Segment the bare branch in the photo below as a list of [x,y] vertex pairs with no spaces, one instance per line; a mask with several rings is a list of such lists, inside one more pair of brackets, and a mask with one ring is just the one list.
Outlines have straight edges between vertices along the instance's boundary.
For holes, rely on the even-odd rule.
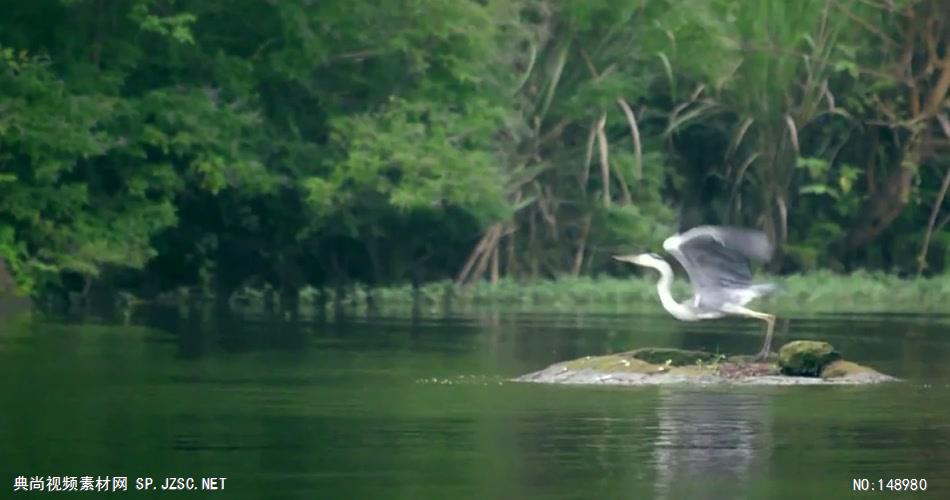
[[623,111],[625,115],[629,125],[633,141],[635,158],[635,175],[638,180],[642,179],[643,174],[642,163],[642,149],[640,135],[637,122],[633,111],[624,98],[620,97],[616,101]]
[[780,225],[779,232],[780,239],[778,239],[779,247],[787,241],[788,234],[787,223],[788,212],[786,203],[784,198],[781,194],[776,197],[776,205],[779,212],[779,221]]
[[492,285],[496,285],[499,280],[499,245],[496,244],[492,252],[491,257],[491,264],[490,279]]
[[744,177],[747,170],[754,161],[761,155],[758,151],[748,157],[738,169],[736,175],[736,179],[734,183],[728,206],[732,206],[734,200],[735,200],[742,183]]
[[720,105],[712,101],[708,101],[704,100],[697,106],[681,116],[677,112],[682,108],[678,107],[674,109],[673,114],[671,114],[667,128],[664,130],[663,135],[668,136],[681,126],[686,123],[701,116],[705,112],[718,108]]
[[[635,173],[637,180],[642,179],[642,149],[639,131],[636,119],[634,113],[627,102],[622,96],[617,96],[617,102],[623,111],[630,127],[634,147],[635,161]],[[596,80],[599,80],[615,68],[612,64],[603,74],[599,74],[585,48],[581,48],[580,52],[585,63],[589,71]],[[606,153],[603,152],[606,144],[606,137],[604,136],[601,147],[602,153],[602,158],[606,158]],[[624,181],[621,186],[625,194],[625,198],[629,198],[629,192]]]
[[583,192],[586,188],[589,179],[591,162],[592,162],[593,148],[597,135],[598,122],[594,122],[591,127],[586,147],[584,169],[583,167],[580,183]]
[[[466,262],[456,279],[456,285],[463,285],[472,277],[477,276],[484,272],[491,249],[496,246],[502,232],[502,223],[496,223],[486,231],[476,247],[472,252]],[[478,264],[474,272],[470,274],[477,261]]]
[[536,115],[539,117],[544,117],[549,109],[555,93],[560,82],[567,59],[568,46],[564,46],[558,54],[555,67],[554,72],[549,82],[542,106],[540,112]]
[[552,140],[559,138],[564,129],[570,124],[570,120],[566,118],[563,118],[542,136],[538,139],[537,144],[539,146],[543,145]]
[[858,0],[859,2],[868,6],[874,8],[884,11],[889,15],[898,15],[902,16],[907,17],[907,14],[898,10],[894,8],[894,5],[890,2],[886,2],[883,4],[876,3],[872,1],[868,0]]
[[944,49],[945,55],[941,63],[942,67],[940,75],[937,81],[931,89],[923,109],[924,116],[932,116],[937,113],[947,96],[948,91],[950,91],[950,43],[944,43]]
[[[926,260],[932,234],[934,230],[935,224],[947,192],[950,187],[950,167],[947,167],[941,186],[940,190],[932,208],[924,238],[918,258],[917,276],[920,276],[926,267]],[[947,121],[946,117],[941,115],[943,119],[941,122],[942,126]]]
[[663,64],[665,71],[670,87],[670,93],[675,97],[675,81],[673,75],[672,68],[669,60],[666,55],[662,52],[658,52],[657,55],[661,60]]
[[597,125],[597,136],[599,148],[604,202],[604,206],[609,208],[611,203],[610,190],[610,178],[608,154],[608,146],[606,136],[604,129],[606,118],[606,114],[603,113]]
[[796,154],[798,154],[800,150],[796,124],[790,115],[786,114],[785,116],[785,120],[789,130],[790,138]]
[[502,223],[495,223],[487,231],[483,240],[484,245],[481,245],[481,251],[478,256],[478,263],[471,275],[467,278],[472,279],[479,277],[484,273],[494,251],[497,247],[497,245],[503,232],[503,227]]
[[520,91],[528,81],[536,63],[537,55],[537,49],[534,43],[530,43],[529,46],[530,50],[528,63],[526,68],[515,87],[514,93]]
[[595,78],[599,78],[599,74],[585,48],[580,48],[580,53],[587,67],[590,72]]
[[690,97],[690,100],[693,101],[697,100],[705,88],[705,84],[700,84],[694,90]]
[[537,207],[538,207],[543,219],[548,223],[556,235],[557,222],[553,211],[548,209],[548,198],[553,198],[547,186],[542,187],[537,183],[535,183],[535,187],[538,191],[539,196],[538,197]]
[[897,47],[898,43],[888,36],[882,31],[866,20],[856,15],[842,5],[837,2],[833,2],[835,6],[849,18],[859,25],[880,38],[883,41],[889,45]]
[[950,121],[944,112],[936,115],[937,120],[939,123],[944,134],[950,139]]
[[834,113],[836,109],[835,100],[833,95],[830,91],[827,80],[823,80],[823,90],[822,94],[826,99],[828,103],[829,107],[829,112]]
[[729,144],[725,157],[728,158],[737,150],[743,139],[746,133],[755,120],[751,117],[746,117],[740,125]]
[[950,222],[950,214],[949,214],[943,218],[936,226],[934,229],[934,232],[940,232],[941,229]]
[[368,58],[375,57],[384,53],[384,51],[380,49],[364,49],[355,51],[338,54],[330,57],[328,62],[345,61],[362,61]]
[[587,240],[592,220],[592,216],[588,214],[583,220],[582,225],[581,234],[579,238],[577,251],[576,251],[571,273],[575,276],[579,275],[582,266],[586,248]]

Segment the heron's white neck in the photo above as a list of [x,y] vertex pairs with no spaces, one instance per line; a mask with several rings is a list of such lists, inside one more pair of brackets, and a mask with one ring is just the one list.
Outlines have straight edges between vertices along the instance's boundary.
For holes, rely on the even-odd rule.
[[669,264],[664,261],[653,262],[649,265],[660,272],[660,277],[657,283],[657,291],[662,304],[665,310],[678,319],[687,321],[695,319],[686,307],[677,302],[673,297],[671,293],[671,286],[673,279],[673,272]]

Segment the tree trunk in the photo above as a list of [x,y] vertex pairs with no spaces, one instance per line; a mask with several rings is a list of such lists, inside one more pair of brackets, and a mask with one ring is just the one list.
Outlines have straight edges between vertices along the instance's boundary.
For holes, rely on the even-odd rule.
[[902,166],[889,176],[884,185],[871,194],[859,213],[858,219],[851,227],[845,239],[844,251],[847,255],[879,237],[882,232],[890,226],[902,212],[909,202],[914,169],[907,166]]
[[950,186],[950,167],[948,167],[944,176],[940,190],[932,208],[924,238],[918,258],[917,274],[919,278],[927,266],[927,256],[931,238],[935,227],[936,221],[946,195]]
[[888,105],[878,101],[880,114],[885,117],[893,130],[908,130],[910,134],[900,156],[900,166],[881,184],[874,184],[875,173],[873,156],[868,169],[869,197],[845,238],[842,250],[844,257],[879,237],[896,219],[908,205],[912,181],[917,169],[912,165],[920,161],[921,145],[930,123],[940,112],[950,93],[950,39],[942,34],[942,19],[945,11],[940,2],[932,3],[923,2],[909,5],[905,13],[905,38],[900,59],[895,66],[897,80],[905,85],[908,93],[902,101],[895,100]]

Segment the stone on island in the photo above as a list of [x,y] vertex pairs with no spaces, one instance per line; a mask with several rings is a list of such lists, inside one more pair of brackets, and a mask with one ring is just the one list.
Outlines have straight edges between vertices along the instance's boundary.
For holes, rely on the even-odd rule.
[[841,358],[840,354],[836,352],[831,344],[826,342],[800,340],[787,343],[778,350],[778,363],[784,375],[813,376],[819,376],[825,366]]

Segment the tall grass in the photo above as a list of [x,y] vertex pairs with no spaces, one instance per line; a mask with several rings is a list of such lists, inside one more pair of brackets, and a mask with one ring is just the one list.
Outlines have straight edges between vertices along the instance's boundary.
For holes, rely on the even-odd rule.
[[[418,288],[405,285],[370,288],[360,285],[339,289],[320,289],[309,287],[301,290],[299,303],[301,310],[340,309],[352,311],[415,308],[426,311],[490,307],[499,309],[567,311],[571,310],[660,311],[661,307],[656,294],[654,277],[645,276],[626,279],[614,278],[565,277],[555,280],[525,282],[503,279],[494,285],[484,282],[478,282],[466,287],[458,287],[448,281],[428,283]],[[950,275],[916,279],[905,279],[889,274],[861,272],[845,275],[828,272],[816,272],[808,274],[764,279],[777,283],[782,289],[773,296],[759,300],[761,309],[782,312],[950,312]],[[241,291],[232,302],[245,307],[259,307],[264,303],[261,292]],[[674,296],[685,300],[690,294],[689,284],[684,280],[677,280],[673,287]]]

